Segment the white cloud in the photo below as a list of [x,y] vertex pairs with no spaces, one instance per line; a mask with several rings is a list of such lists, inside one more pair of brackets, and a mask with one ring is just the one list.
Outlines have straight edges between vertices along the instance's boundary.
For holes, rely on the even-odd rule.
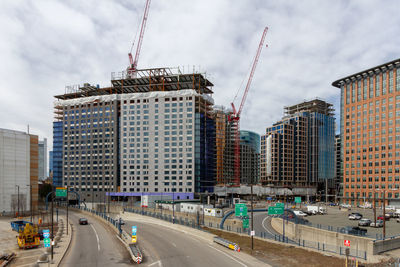
[[[330,85],[334,80],[399,57],[400,38],[398,32],[400,10],[397,1],[342,1],[231,1],[179,0],[167,1],[153,0],[151,6],[139,64],[141,68],[187,66],[200,66],[214,84],[215,103],[229,106],[243,80],[242,90],[246,83],[249,67],[254,56],[264,27],[269,26],[266,42],[270,46],[263,50],[242,116],[241,127],[262,134],[265,128],[281,118],[284,106],[294,104],[303,100],[318,97],[334,103],[338,115],[340,91]],[[110,83],[110,73],[127,68],[129,49],[142,15],[144,1],[78,1],[1,1],[0,14],[0,59],[0,127],[24,130],[29,123],[31,131],[49,139],[51,148],[53,113],[53,96],[64,93],[65,85],[89,82],[107,87]],[[243,89],[235,103],[238,107]]]

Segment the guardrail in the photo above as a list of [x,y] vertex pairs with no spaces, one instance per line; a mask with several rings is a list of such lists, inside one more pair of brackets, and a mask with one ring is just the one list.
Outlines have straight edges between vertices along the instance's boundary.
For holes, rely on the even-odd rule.
[[240,248],[238,244],[234,243],[222,238],[215,236],[217,237],[213,237],[215,238],[213,239],[215,243],[219,244],[228,248],[232,249],[232,250],[240,252]]

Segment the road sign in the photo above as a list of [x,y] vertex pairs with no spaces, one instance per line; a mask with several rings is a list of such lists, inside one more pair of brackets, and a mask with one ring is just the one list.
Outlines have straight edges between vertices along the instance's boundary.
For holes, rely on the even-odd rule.
[[136,236],[137,230],[137,226],[132,226],[132,236]]
[[284,213],[284,208],[282,207],[268,207],[268,215],[279,215]]
[[137,240],[136,236],[132,236],[132,243],[136,243],[137,241]]
[[56,190],[56,197],[61,197],[66,198],[67,196],[67,189],[64,187],[57,187]]
[[295,203],[301,203],[301,197],[295,197]]
[[50,246],[51,241],[50,238],[45,238],[43,239],[44,245],[44,247],[50,247]]
[[344,240],[344,246],[350,247],[350,240]]
[[43,237],[46,238],[50,238],[50,233],[48,229],[44,229],[46,230],[43,230]]
[[244,204],[236,204],[235,207],[235,216],[239,217],[242,216],[247,216],[247,206]]
[[245,229],[249,228],[249,219],[243,219],[243,228]]
[[255,236],[255,231],[251,231],[250,235],[253,236]]
[[283,207],[284,209],[284,203],[281,203],[279,202],[275,204],[275,207]]

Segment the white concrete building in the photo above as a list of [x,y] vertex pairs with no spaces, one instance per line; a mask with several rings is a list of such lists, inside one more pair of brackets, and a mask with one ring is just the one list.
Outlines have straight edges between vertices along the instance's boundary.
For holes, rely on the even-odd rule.
[[45,180],[47,177],[47,173],[48,169],[47,166],[47,140],[45,137],[43,140],[39,141],[39,180]]
[[[30,209],[30,186],[30,170],[31,166],[30,159],[30,135],[26,133],[12,130],[0,129],[0,213],[10,214],[18,211],[18,197],[19,199],[19,207],[20,213]],[[18,195],[18,186],[19,188],[19,198]]]

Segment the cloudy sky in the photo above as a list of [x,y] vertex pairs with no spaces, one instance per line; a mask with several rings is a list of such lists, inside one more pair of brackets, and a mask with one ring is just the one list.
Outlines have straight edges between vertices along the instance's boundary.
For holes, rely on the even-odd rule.
[[[266,127],[282,117],[284,106],[318,97],[334,104],[338,115],[340,91],[330,85],[337,79],[400,57],[400,6],[396,0],[390,1],[296,1],[251,0],[245,1],[215,0],[153,0],[151,5],[138,68],[190,66],[207,73],[207,77],[214,83],[214,97],[216,104],[228,106],[240,88],[237,107],[264,27],[270,27],[265,41],[269,47],[263,49],[242,116],[241,128],[263,133]],[[0,6],[0,127],[25,131],[29,123],[31,132],[48,139],[50,149],[52,145],[53,96],[64,93],[66,85],[82,84],[86,82],[110,86],[110,72],[125,70],[128,65],[128,53],[142,16],[145,0],[46,1],[42,0],[26,1],[2,0]]]

